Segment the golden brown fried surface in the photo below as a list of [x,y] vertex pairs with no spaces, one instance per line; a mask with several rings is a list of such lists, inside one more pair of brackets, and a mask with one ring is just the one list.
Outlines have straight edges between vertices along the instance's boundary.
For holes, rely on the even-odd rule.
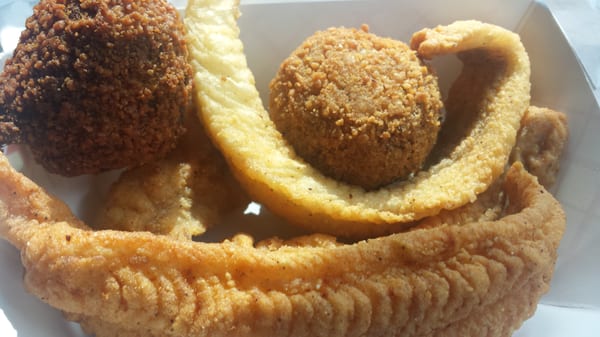
[[[546,188],[550,188],[554,184],[560,164],[560,160],[568,135],[566,116],[562,113],[546,108],[530,106],[522,120],[522,125],[517,136],[517,142],[508,163],[522,162],[526,170],[537,178],[540,184]],[[447,225],[459,225],[472,222],[487,221],[497,219],[503,211],[506,199],[502,186],[506,177],[502,176],[485,191],[479,195],[475,201],[454,210],[444,210],[434,216],[428,217],[418,222],[416,228],[428,228]]]
[[[293,245],[266,245],[255,249],[250,238],[242,236],[217,244],[183,241],[141,232],[97,231],[72,226],[70,215],[61,212],[48,214],[50,203],[60,204],[11,168],[3,155],[0,160],[0,175],[4,183],[0,200],[0,233],[22,251],[26,285],[29,291],[50,304],[89,324],[99,337],[110,336],[117,329],[125,336],[345,336],[350,332],[364,336],[398,335],[413,336],[507,336],[532,314],[539,298],[548,288],[565,219],[558,202],[519,164],[508,171],[504,190],[510,201],[506,211],[499,220],[423,229],[344,245],[335,244],[334,238],[297,239]],[[47,216],[42,222],[39,213]]]
[[188,113],[185,124],[187,130],[174,151],[161,160],[131,169],[123,173],[117,182],[112,186],[102,211],[94,227],[102,229],[110,229],[132,231],[149,231],[153,233],[167,235],[181,239],[190,239],[205,232],[207,228],[218,222],[225,215],[248,204],[249,199],[231,174],[222,156],[212,144],[195,114]]
[[556,180],[560,166],[560,158],[567,142],[568,134],[568,128],[567,119],[565,114],[551,109],[531,106],[528,110],[521,122],[521,126],[518,136],[516,145],[511,154],[511,161],[521,161],[527,170],[538,178],[541,184],[547,188],[552,187]]
[[0,144],[21,143],[29,145],[35,158],[49,171],[69,176],[97,173],[106,170],[133,166],[160,158],[175,147],[178,137],[183,133],[182,116],[190,101],[191,75],[182,21],[175,8],[165,0],[134,1],[110,0],[66,1],[42,0],[35,7],[11,59],[7,60],[0,78]]
[[[464,111],[478,116],[473,126],[444,157],[438,157],[435,164],[408,181],[390,185],[371,192],[326,177],[313,167],[298,157],[276,129],[263,107],[246,61],[236,22],[238,11],[232,4],[218,6],[209,1],[192,1],[187,9],[185,24],[190,37],[189,45],[195,76],[197,97],[203,108],[199,113],[207,128],[209,135],[224,154],[238,179],[253,198],[290,222],[313,231],[347,236],[362,237],[376,236],[401,228],[412,221],[436,214],[443,209],[453,209],[475,200],[503,171],[514,142],[521,118],[529,104],[529,60],[518,36],[497,26],[472,21],[456,23],[416,34],[411,45],[421,55],[427,58],[445,54],[460,53],[476,50],[485,57],[483,63],[473,58],[464,60],[465,78],[460,85],[466,88],[476,86],[481,94],[475,103],[463,98]],[[478,81],[477,72],[492,71],[495,76],[481,75],[491,81]],[[221,48],[213,48],[216,42]]]
[[[449,226],[461,226],[476,222],[493,221],[501,217],[506,200],[503,186],[505,178],[501,178],[492,184],[489,189],[480,195],[475,202],[464,206],[456,210],[440,212],[438,215],[421,220],[412,230],[432,229],[436,227]],[[99,336],[140,336],[140,329],[119,325],[105,321],[100,318],[83,314],[67,314],[67,318],[81,323],[83,328],[90,333],[99,332]],[[301,247],[305,246],[329,248],[334,248],[342,244],[335,242],[335,238],[321,235],[310,235],[312,236],[300,237],[285,241],[277,238],[270,238],[257,243],[256,247],[273,251],[287,247]],[[547,122],[552,122],[556,116],[556,112],[531,106],[523,120],[528,119],[534,113],[537,123],[528,125],[528,132],[540,134]],[[190,209],[179,210],[181,216],[174,226],[168,228],[172,230],[166,233],[163,226],[144,226],[138,229],[152,231],[156,233],[168,235],[179,239],[186,238],[179,235],[181,229],[185,230],[189,228],[189,224],[180,220],[191,218]],[[539,147],[533,147],[540,152],[529,151],[529,160],[537,161],[547,158],[546,151]],[[241,245],[247,245],[252,243],[252,239],[245,236],[239,236],[233,239]],[[553,160],[545,162],[554,168],[560,156],[552,156]],[[524,128],[520,128],[519,139],[523,136]],[[548,113],[538,114],[534,112],[545,110]],[[175,205],[166,205],[164,209],[168,210]],[[163,189],[163,193],[168,195],[169,189]],[[534,130],[538,126],[542,126],[542,130]],[[152,214],[157,210],[146,210]],[[131,187],[139,188],[138,184]],[[525,147],[525,142],[519,144]],[[143,213],[138,215],[144,217]],[[513,306],[517,304],[510,302]],[[144,336],[149,336],[144,332]]]
[[371,190],[400,179],[405,179],[421,169],[425,160],[436,141],[440,125],[442,103],[436,77],[406,44],[397,40],[380,37],[368,32],[368,27],[364,26],[360,29],[332,28],[317,32],[305,40],[281,65],[270,85],[269,115],[277,128],[302,158],[330,177]]
[[[190,242],[186,219],[192,219],[193,207],[176,208],[193,200],[186,188],[196,188],[195,180],[187,180],[195,164],[187,155],[195,150],[194,142],[184,140],[173,156],[155,166],[161,173],[146,170],[130,171],[115,188],[111,209],[118,209],[123,199],[145,196],[151,201],[139,210],[127,202],[123,214],[145,216],[147,211],[159,224],[140,227],[151,231],[162,230],[168,219],[177,219],[175,226],[160,236],[152,233],[108,230],[93,231],[71,214],[68,207],[12,168],[4,155],[0,155],[0,235],[21,250],[27,289],[42,300],[65,312],[68,318],[80,322],[86,331],[99,337],[210,336],[508,336],[533,312],[540,297],[548,288],[565,222],[564,213],[558,203],[518,161],[472,203],[453,210],[444,210],[406,232],[345,244],[328,235],[314,234],[287,240],[272,238],[254,244],[252,237],[242,234],[220,243]],[[200,92],[223,101],[205,100],[204,108],[244,112],[230,120],[243,132],[247,126],[243,113],[261,112],[253,105],[256,90],[248,79],[252,78],[247,68],[231,69],[226,64],[236,64],[237,52],[225,63],[201,53],[195,55],[197,64],[208,64],[225,87],[235,84],[238,89],[230,99],[222,87],[212,87],[212,76],[202,77]],[[235,27],[236,3],[218,0],[192,1],[188,10],[194,18],[197,10],[209,15],[201,22],[204,32],[220,43],[219,35]],[[460,93],[471,85],[495,84],[489,90],[496,90],[511,82],[499,74],[516,63],[496,62],[491,50],[482,69],[500,71],[495,75],[478,75],[470,69],[463,73],[452,90]],[[493,122],[500,117],[486,110],[487,104],[455,101],[455,107],[464,106],[466,115],[451,114],[450,118],[461,121],[466,130],[477,130],[476,136],[486,135],[488,125],[477,118],[477,111]],[[437,152],[449,156],[468,153],[469,138],[447,131],[451,146],[436,148]],[[493,109],[501,108],[488,91],[477,88]],[[467,54],[462,55],[469,66],[479,66]],[[137,192],[120,190],[128,186],[129,178]],[[242,45],[234,41],[233,45],[219,44],[224,48]],[[233,132],[228,139],[235,143],[237,135]],[[190,171],[177,169],[182,162]],[[531,123],[530,128],[535,129],[542,123]],[[167,212],[161,219],[160,210]],[[175,228],[181,226],[184,234]]]

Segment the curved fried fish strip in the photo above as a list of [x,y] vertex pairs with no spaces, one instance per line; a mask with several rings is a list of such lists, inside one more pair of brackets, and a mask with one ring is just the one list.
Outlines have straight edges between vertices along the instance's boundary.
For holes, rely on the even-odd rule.
[[[406,227],[411,221],[435,214],[444,209],[453,209],[472,201],[502,173],[515,139],[521,117],[529,104],[529,59],[518,36],[499,27],[478,22],[460,22],[434,30],[417,33],[411,44],[425,57],[475,50],[486,56],[485,61],[498,57],[492,69],[495,75],[490,82],[472,84],[481,87],[481,100],[477,102],[478,120],[447,158],[439,158],[428,170],[420,172],[411,180],[390,185],[375,191],[367,192],[360,188],[339,182],[325,176],[298,157],[276,129],[264,108],[247,65],[236,19],[239,14],[235,1],[194,0],[189,2],[185,18],[192,64],[195,71],[196,96],[202,107],[199,113],[212,139],[224,154],[236,176],[253,198],[290,222],[314,231],[346,236],[362,237],[379,235]],[[464,67],[472,73],[491,68],[485,64],[467,60]]]
[[[75,227],[60,214],[41,223],[36,214],[47,213],[46,206],[60,203],[10,167],[5,157],[0,156],[0,177],[5,183],[0,196],[0,232],[21,250],[27,289],[47,303],[91,323],[88,329],[110,324],[123,330],[123,336],[343,336],[421,335],[442,336],[506,336],[534,312],[538,299],[548,288],[565,219],[558,202],[518,163],[508,171],[504,189],[509,201],[506,214],[500,220],[417,230],[341,246],[330,236],[303,240],[290,244],[253,246],[250,238],[242,237],[216,244],[177,240],[145,232],[95,231]],[[100,337],[109,335],[99,330],[94,332]],[[26,198],[31,191],[36,196]]]
[[[568,139],[568,131],[567,118],[565,114],[551,109],[534,106],[530,106],[521,122],[521,127],[517,135],[517,141],[509,160],[509,164],[516,162],[521,162],[526,170],[537,178],[540,184],[547,189],[552,188],[557,178],[561,156]],[[448,225],[458,225],[473,222],[497,220],[504,208],[505,202],[503,187],[504,176],[501,176],[484,192],[478,196],[477,200],[453,210],[442,210],[439,214],[420,220],[414,228],[427,228]]]
[[186,132],[175,149],[164,159],[125,171],[113,185],[94,228],[132,231],[145,231],[188,240],[205,232],[207,228],[218,222],[225,215],[248,204],[249,199],[232,175],[223,157],[212,144],[195,114],[191,113],[186,116]]

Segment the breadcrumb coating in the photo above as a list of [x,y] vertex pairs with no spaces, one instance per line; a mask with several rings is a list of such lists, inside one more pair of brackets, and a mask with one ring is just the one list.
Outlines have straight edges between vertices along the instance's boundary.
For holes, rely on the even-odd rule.
[[440,112],[442,105],[436,77],[408,46],[401,41],[380,37],[368,32],[368,27],[364,24],[361,29],[333,28],[318,32],[306,39],[281,65],[277,74],[270,84],[270,115],[278,129],[300,156],[326,174],[336,179],[371,189],[405,178],[420,170],[425,159],[435,143],[440,126]]
[[0,144],[15,143],[29,144],[36,159],[51,172],[71,176],[136,165],[161,157],[173,148],[184,130],[182,119],[186,106],[190,103],[191,69],[187,62],[187,52],[182,21],[174,7],[164,0],[143,1],[105,0],[72,1],[44,0],[35,6],[33,14],[26,22],[26,27],[12,58],[7,61],[0,79]]

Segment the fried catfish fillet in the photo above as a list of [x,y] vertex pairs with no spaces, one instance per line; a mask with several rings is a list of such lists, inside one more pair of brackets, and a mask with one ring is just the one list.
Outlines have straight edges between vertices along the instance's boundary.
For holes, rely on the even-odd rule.
[[509,170],[503,188],[508,198],[508,205],[500,220],[421,229],[350,244],[336,244],[334,238],[309,239],[300,244],[254,247],[250,238],[242,237],[216,244],[179,240],[146,232],[92,231],[68,214],[64,205],[10,167],[3,155],[0,160],[0,174],[3,182],[0,197],[0,234],[21,250],[27,289],[44,301],[85,322],[92,319],[88,329],[100,337],[109,336],[118,328],[122,336],[311,336],[316,335],[345,336],[351,333],[362,336],[400,335],[465,336],[507,336],[534,312],[539,297],[547,290],[553,271],[557,248],[564,229],[565,219],[559,203],[518,162]]
[[[518,133],[515,147],[511,154],[509,163],[521,162],[525,169],[536,177],[542,186],[548,189],[552,188],[557,178],[561,157],[568,139],[568,131],[567,118],[565,114],[548,108],[530,106],[527,110]],[[458,225],[471,222],[495,220],[499,217],[505,206],[505,196],[502,186],[505,178],[504,174],[492,184],[486,191],[479,195],[475,201],[454,210],[443,210],[438,214],[418,221],[416,228],[422,228],[446,225]]]
[[513,149],[511,155],[511,161],[521,161],[527,170],[536,176],[544,187],[550,188],[555,184],[560,166],[560,158],[564,151],[569,136],[567,118],[564,113],[547,108],[531,106],[521,121],[521,127],[518,134],[516,146]]
[[205,232],[207,228],[218,222],[223,216],[248,204],[249,199],[231,174],[224,159],[208,138],[195,113],[188,113],[185,123],[187,130],[174,151],[164,159],[125,171],[112,187],[94,228],[134,231],[149,231],[156,234],[161,234],[188,240]]

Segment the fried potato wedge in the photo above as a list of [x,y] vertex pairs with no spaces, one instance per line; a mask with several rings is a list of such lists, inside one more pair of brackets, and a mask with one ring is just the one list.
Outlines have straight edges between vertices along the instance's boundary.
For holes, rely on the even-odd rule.
[[[253,75],[247,65],[237,23],[239,12],[235,1],[194,0],[189,2],[185,19],[192,65],[194,69],[195,94],[202,107],[199,113],[211,137],[224,155],[237,178],[253,198],[290,222],[313,231],[353,237],[371,237],[404,228],[415,220],[436,214],[444,209],[454,209],[474,200],[502,173],[515,140],[521,118],[529,105],[530,73],[528,56],[517,35],[499,27],[474,21],[458,22],[445,27],[421,31],[414,36],[411,44],[422,56],[427,58],[445,54],[481,54],[486,62],[477,62],[477,58],[463,58],[466,74],[461,82],[460,87],[476,88],[480,91],[479,100],[473,103],[465,99],[455,98],[455,110],[465,110],[465,114],[477,116],[454,146],[436,159],[434,164],[411,179],[369,192],[355,186],[341,183],[325,176],[298,157],[273,124],[264,108],[255,85]],[[481,72],[487,73],[479,77],[475,75]]]

